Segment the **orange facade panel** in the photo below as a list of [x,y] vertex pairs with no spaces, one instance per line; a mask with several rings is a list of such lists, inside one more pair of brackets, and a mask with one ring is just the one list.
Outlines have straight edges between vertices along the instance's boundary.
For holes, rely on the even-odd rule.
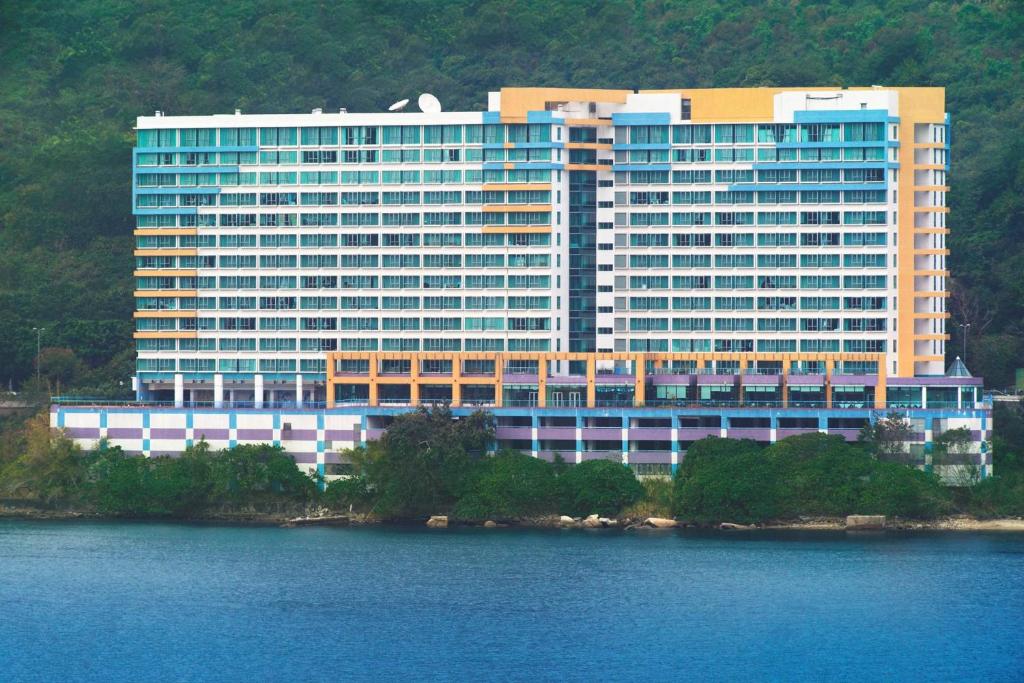
[[146,310],[142,311],[134,311],[133,318],[193,318],[197,317],[197,312],[193,310]]
[[153,229],[137,229],[132,232],[136,236],[155,236],[188,235],[194,235],[198,234],[198,228],[155,228]]
[[132,273],[134,277],[142,277],[153,276],[158,277],[162,276],[177,277],[181,277],[196,276],[199,272],[195,269],[145,269],[143,270],[136,270]]
[[198,250],[194,248],[188,249],[136,249],[133,253],[134,256],[194,256],[198,255]]
[[197,338],[197,332],[193,331],[141,331],[133,333],[133,338],[138,339],[165,339],[169,338],[174,339]]

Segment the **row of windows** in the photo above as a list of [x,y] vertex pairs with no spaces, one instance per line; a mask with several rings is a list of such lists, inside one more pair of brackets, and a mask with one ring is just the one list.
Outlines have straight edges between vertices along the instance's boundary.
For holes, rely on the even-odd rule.
[[[616,171],[614,175],[614,185],[632,185],[695,184],[708,184],[712,182],[711,170],[678,170],[650,170]],[[880,167],[843,169],[843,182],[872,183],[885,181],[884,169]],[[814,183],[839,181],[823,179],[831,177],[831,169],[816,169],[822,172],[818,180],[812,180],[816,175],[810,174],[799,182]],[[794,152],[794,157],[787,161],[796,161],[795,150],[777,150],[781,152],[786,151]],[[760,159],[757,161],[775,161],[778,159]],[[764,180],[758,182],[784,182]],[[829,159],[813,159],[817,161]],[[802,150],[805,152],[814,150]]]
[[[886,255],[855,253],[851,254],[799,254],[800,268],[877,268],[886,267]],[[659,268],[668,267],[668,259],[671,255],[673,268],[702,268],[711,267],[711,254],[630,254],[629,267],[648,268]],[[755,254],[715,254],[714,259],[714,268],[754,268]],[[668,248],[669,235],[664,233],[641,234],[630,234],[630,246],[637,248]],[[802,246],[836,246],[840,244],[839,233],[800,234]],[[767,267],[796,267],[796,255],[783,255],[763,254],[758,256],[758,264],[779,263],[792,263],[792,265],[762,266]],[[708,240],[694,240],[695,235],[674,235],[674,246],[711,246],[711,235],[704,235]],[[626,255],[616,255],[616,266],[625,267],[624,261],[620,266],[618,259]]]
[[755,182],[762,183],[827,183],[852,182],[885,182],[884,169],[805,169],[799,171],[795,169],[775,169],[755,171],[751,169],[721,169],[715,171],[712,177],[712,170],[681,170],[673,172],[673,182],[695,184],[726,183],[751,183]]
[[760,149],[748,148],[692,148],[649,150],[619,150],[614,152],[614,164],[662,164],[671,162],[692,164],[718,162],[723,163],[743,163],[757,161],[771,162],[782,161],[840,161],[855,162],[886,161],[885,149],[881,147],[847,147],[840,148]]
[[[384,213],[356,212],[305,214],[298,214],[299,225],[306,227],[343,226],[376,226],[391,227],[445,225],[473,225],[477,226],[494,225],[522,226],[551,224],[551,211],[468,212],[448,211],[444,212],[400,212]],[[222,213],[215,216],[198,216],[199,221],[179,221],[183,226],[191,222],[197,227],[289,227],[294,226],[295,214],[247,214]],[[142,221],[146,227],[154,227],[150,221]],[[154,197],[174,197],[174,195],[148,195]],[[173,205],[162,201],[158,204],[164,207]],[[140,204],[144,196],[140,195]]]
[[[269,146],[368,146],[405,144],[471,144],[513,142],[551,142],[551,124],[451,124],[447,125],[283,127],[150,129],[137,131],[138,147],[251,146],[258,145]],[[880,142],[885,140],[885,125],[879,122],[854,123],[776,124],[707,124],[621,126],[615,128],[615,142],[634,144],[669,144],[670,130],[673,144],[723,144],[784,143]]]
[[716,331],[733,332],[751,331],[768,332],[794,332],[798,330],[808,332],[883,332],[887,330],[886,318],[803,318],[798,320],[794,318],[702,318],[698,317],[672,318],[643,317],[629,319],[629,331],[634,332],[684,332]]
[[[514,352],[535,352],[550,351],[550,339],[498,339],[478,338],[474,339],[442,338],[385,338],[379,339],[351,338],[338,340],[336,351],[479,351],[490,352],[507,350]],[[326,371],[325,359],[300,359],[298,363],[293,359],[271,358],[253,359],[224,358],[218,359],[193,359],[139,358],[135,369],[142,372],[294,372],[298,366],[302,372],[322,373]]]
[[[797,275],[763,275],[759,276],[737,275],[712,276],[708,275],[688,275],[686,276],[671,276],[671,289],[712,289],[712,282],[715,289],[769,289],[797,289]],[[886,275],[856,275],[842,276],[842,289],[884,289],[886,285]],[[630,289],[669,289],[670,276],[651,275],[633,275],[628,280]],[[814,276],[800,276],[800,289],[840,289],[840,276],[812,275]],[[623,281],[621,286],[616,282],[616,289],[625,289],[625,276],[621,276]]]
[[[670,297],[647,296],[643,297],[629,297],[629,311],[671,310],[679,310],[808,310],[812,311],[831,310],[886,310],[887,301],[885,297],[797,297],[793,296],[773,297],[757,297],[755,307],[755,298],[739,296],[731,297]],[[621,298],[620,305],[625,310],[626,298]]]
[[671,127],[671,142],[675,144],[704,144],[713,142],[727,144],[766,143],[772,144],[801,142],[882,141],[886,140],[884,124],[879,122],[859,123],[773,124],[713,124],[652,125],[617,127],[615,131],[615,142],[634,144],[668,144]]
[[[542,296],[387,296],[381,297],[365,296],[361,297],[338,297],[339,308],[343,310],[550,310],[550,297]],[[191,330],[256,330],[257,319],[261,330],[339,330],[337,318],[201,318],[140,318],[136,320],[138,331]]]
[[[799,212],[761,212],[756,214],[756,223],[766,225],[885,225],[889,216],[886,211],[803,211]],[[755,212],[734,211],[730,212],[649,212],[632,212],[628,214],[630,226],[639,227],[678,225],[755,225]],[[616,214],[616,225],[625,225],[626,214]]]
[[[755,233],[728,233],[687,233],[679,234],[653,233],[649,234],[651,246],[667,246],[669,238],[673,247],[755,247]],[[848,232],[842,234],[842,246],[885,246],[887,242],[887,234],[882,232]],[[797,246],[798,238],[796,233],[758,233],[756,237],[756,247],[778,247]],[[800,235],[799,243],[803,246],[839,246],[839,233],[813,233]],[[634,246],[645,246],[645,241],[642,236],[630,234],[631,242],[634,237],[639,238]]]
[[[343,185],[414,183],[416,177],[430,178],[432,183],[456,183],[460,174],[466,184],[493,183],[546,183],[552,181],[551,169],[528,169],[468,169],[451,171],[425,170],[420,169],[403,171],[353,170],[334,172],[317,171],[316,181],[322,184],[335,176],[323,174],[337,173],[337,182]],[[202,166],[225,165],[253,165],[257,163],[270,164],[287,164],[296,163],[286,152],[260,153],[258,158],[256,153],[221,153],[193,152],[189,153],[157,153],[136,155],[139,167],[182,166],[198,166],[195,174],[178,174],[186,176],[196,175],[195,185],[214,185],[207,177],[214,174],[198,172]],[[220,185],[256,185],[255,171],[220,173]],[[270,180],[260,184],[297,184],[294,180],[288,182],[288,174],[303,173],[292,171],[261,171],[267,174],[279,174],[267,176]],[[180,185],[191,186],[193,179],[188,177]],[[556,169],[556,178],[560,181],[561,171]],[[150,179],[149,182],[161,182],[161,179]],[[313,182],[313,176],[309,175],[308,182]],[[148,175],[173,175],[156,173]]]
[[[797,340],[773,339],[761,339],[757,340],[747,339],[690,339],[678,340],[656,339],[631,339],[629,345],[630,352],[668,352],[670,347],[673,352],[751,352],[755,351],[781,353],[797,351]],[[865,340],[843,340],[841,351],[855,353],[885,353],[887,346],[886,340],[863,339]],[[840,352],[840,340],[828,340],[813,339],[799,341],[800,352]]]
[[[447,233],[426,232],[422,233],[320,233],[313,235],[302,235],[302,237],[325,237],[327,241],[311,239],[310,244],[324,244],[336,242],[338,246],[404,247],[459,246],[463,244],[468,247],[548,247],[551,242],[549,233]],[[286,247],[295,245],[296,234],[283,233],[260,235],[260,246],[271,247]],[[216,247],[216,235],[183,235],[178,237],[178,247]],[[173,247],[174,236],[154,235],[139,237],[138,247],[143,248]],[[280,218],[280,216],[266,215],[260,218]],[[260,227],[267,227],[262,219]]]
[[551,128],[549,124],[453,124],[449,125],[404,126],[292,127],[148,129],[137,132],[137,146],[145,148],[154,147],[264,146],[325,146],[438,144],[474,144],[504,142],[551,142]]
[[[713,195],[715,204],[755,204],[755,198],[757,204],[834,203],[853,203],[857,204],[872,203],[886,203],[888,193],[884,190],[849,190],[845,191],[833,190],[826,191],[818,190],[804,191],[777,190],[773,191],[680,191],[670,193],[665,191],[630,192],[627,205],[638,206],[653,206],[673,204],[711,204]],[[626,205],[626,197],[622,196],[617,205]]]

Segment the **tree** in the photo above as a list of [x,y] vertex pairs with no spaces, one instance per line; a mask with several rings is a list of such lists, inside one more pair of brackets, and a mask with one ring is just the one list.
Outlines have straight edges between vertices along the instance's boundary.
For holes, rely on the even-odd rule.
[[447,407],[428,410],[423,409],[396,416],[380,439],[370,443],[355,463],[359,474],[365,476],[376,497],[373,511],[384,517],[410,518],[448,512],[465,490],[473,463],[482,457],[493,438],[493,419],[489,414],[479,411],[465,418],[454,419]]
[[49,347],[41,350],[39,357],[39,368],[41,376],[52,384],[62,384],[66,386],[71,383],[80,372],[81,364],[73,350],[66,348],[59,348]]
[[623,509],[639,501],[645,492],[630,468],[620,463],[609,460],[589,460],[573,466],[558,479],[561,490],[561,509],[563,513],[574,516],[583,516],[593,514],[610,517],[616,515]]
[[30,498],[49,504],[77,500],[86,472],[81,449],[70,440],[50,427],[48,412],[41,412],[27,421],[11,445],[18,452],[4,465],[0,461],[0,489],[6,496]]
[[455,517],[468,520],[503,519],[508,520],[555,513],[558,506],[558,483],[553,466],[546,461],[511,450],[504,450],[491,457],[485,458],[477,463],[471,475],[465,492],[458,501],[453,511]]
[[961,488],[974,486],[979,481],[981,472],[978,454],[971,452],[974,441],[970,429],[964,428],[948,429],[933,438],[932,451],[932,461],[934,465],[943,467],[941,475],[954,486]]
[[900,413],[893,412],[862,428],[858,439],[876,458],[889,460],[909,464],[912,460],[912,455],[909,448],[909,443],[913,438],[914,433],[910,421]]

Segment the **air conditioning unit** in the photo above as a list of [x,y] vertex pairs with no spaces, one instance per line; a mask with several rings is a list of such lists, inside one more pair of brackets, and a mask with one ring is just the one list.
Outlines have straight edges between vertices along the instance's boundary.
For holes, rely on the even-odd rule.
[[283,423],[282,430],[283,431],[291,431],[292,429],[291,423],[285,422],[287,423]]

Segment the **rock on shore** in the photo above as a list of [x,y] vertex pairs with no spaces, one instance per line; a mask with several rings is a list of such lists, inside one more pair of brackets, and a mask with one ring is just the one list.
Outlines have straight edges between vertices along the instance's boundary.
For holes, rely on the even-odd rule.
[[448,517],[443,515],[436,515],[430,517],[426,523],[427,528],[448,528]]
[[643,521],[643,526],[653,528],[675,528],[679,526],[678,522],[674,519],[651,517]]
[[877,530],[886,528],[886,516],[882,515],[848,515],[846,518],[846,529],[851,530]]

